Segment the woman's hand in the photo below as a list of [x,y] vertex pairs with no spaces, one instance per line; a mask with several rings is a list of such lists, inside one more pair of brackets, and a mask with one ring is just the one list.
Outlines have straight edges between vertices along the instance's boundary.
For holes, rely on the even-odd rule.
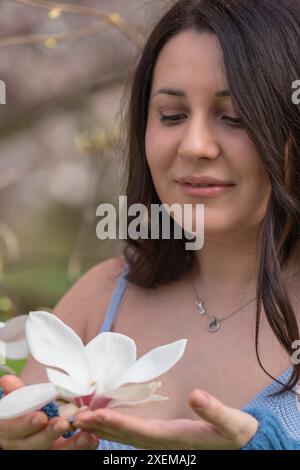
[[188,399],[190,405],[200,419],[191,420],[187,419],[179,419],[166,421],[162,420],[142,419],[107,409],[100,409],[93,412],[89,411],[78,413],[75,423],[76,427],[96,433],[99,437],[131,445],[143,449],[172,449],[179,450],[188,449],[192,450],[217,449],[240,449],[253,437],[258,428],[258,421],[250,415],[237,409],[228,407],[212,396],[199,389],[193,391]]
[[[96,435],[86,432],[81,432],[66,440],[62,436],[69,428],[69,424],[65,417],[60,417],[49,420],[45,413],[39,411],[30,413],[25,416],[8,420],[0,420],[0,449],[11,450],[44,450],[48,449],[53,450],[91,450],[97,448],[99,440]],[[0,387],[3,387],[6,394],[10,393],[16,389],[24,386],[23,381],[17,377],[8,375],[0,378]]]

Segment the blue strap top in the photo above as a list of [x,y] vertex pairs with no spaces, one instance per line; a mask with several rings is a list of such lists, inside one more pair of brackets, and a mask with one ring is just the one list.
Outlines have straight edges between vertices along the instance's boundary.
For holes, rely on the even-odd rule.
[[[269,395],[281,389],[281,385],[274,381],[260,392],[249,402],[240,409],[246,412],[254,407],[261,407],[266,408],[273,412],[280,421],[287,433],[291,438],[300,440],[300,408],[295,391],[296,386],[293,391],[286,392],[280,396],[270,397]],[[127,282],[125,278],[129,268],[126,264],[120,276],[109,306],[106,313],[100,332],[110,331],[116,318],[118,312],[118,308],[126,290]],[[100,440],[98,450],[137,450],[136,448],[116,442],[105,440]],[[293,368],[291,367],[276,379],[283,383],[287,383]]]

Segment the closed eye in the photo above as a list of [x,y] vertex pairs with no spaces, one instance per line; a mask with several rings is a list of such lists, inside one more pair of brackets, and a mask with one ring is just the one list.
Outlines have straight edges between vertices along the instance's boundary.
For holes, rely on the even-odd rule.
[[242,120],[238,118],[234,118],[229,116],[224,116],[221,118],[229,123],[229,125],[230,125],[234,127],[242,127]]
[[[183,114],[171,115],[162,115],[161,113],[160,121],[162,122],[166,122],[175,124],[179,122],[184,116]],[[222,116],[223,120],[228,122],[230,126],[239,128],[243,127],[241,118],[235,118],[228,116]]]
[[176,123],[185,115],[180,114],[174,115],[162,115],[161,113],[160,121],[163,122],[171,122]]

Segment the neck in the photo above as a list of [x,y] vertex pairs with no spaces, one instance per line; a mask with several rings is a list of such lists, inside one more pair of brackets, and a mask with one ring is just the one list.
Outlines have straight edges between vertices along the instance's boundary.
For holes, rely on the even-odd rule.
[[[258,243],[256,234],[247,236],[247,237],[231,239],[215,240],[205,239],[204,248],[196,252],[197,263],[193,275],[196,285],[205,292],[210,292],[215,295],[238,296],[250,293],[255,294],[259,263]],[[294,276],[300,270],[300,250],[296,250],[289,264],[285,267],[283,277],[286,279]]]
[[242,238],[229,240],[215,240],[205,239],[204,248],[196,252],[197,264],[194,276],[195,281],[199,287],[205,291],[215,292],[215,295],[230,295],[245,294],[248,292],[255,292],[259,258],[257,252],[256,236],[251,236]]

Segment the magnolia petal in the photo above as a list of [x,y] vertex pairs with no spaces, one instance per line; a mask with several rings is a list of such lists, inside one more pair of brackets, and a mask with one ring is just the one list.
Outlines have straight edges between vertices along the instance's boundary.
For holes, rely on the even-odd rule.
[[179,361],[183,354],[187,343],[187,339],[182,339],[169,344],[158,347],[147,353],[139,359],[128,369],[116,379],[113,388],[116,388],[126,383],[131,383],[146,382],[155,378],[163,374]]
[[56,389],[60,397],[70,399],[77,397],[91,395],[94,391],[94,386],[87,387],[81,384],[76,383],[74,379],[64,373],[50,368],[46,368],[46,372],[49,380]]
[[86,387],[91,381],[91,371],[88,360],[85,354],[84,346],[79,336],[56,316],[47,312],[38,311],[30,313],[26,325],[26,336],[30,350],[33,356],[37,361],[49,366],[58,368],[63,370],[77,382]]
[[2,341],[6,341],[17,340],[25,337],[25,325],[28,318],[28,315],[19,315],[7,321],[4,325],[5,326],[0,327],[0,340]]
[[126,385],[110,391],[105,392],[105,397],[112,398],[116,400],[124,402],[124,401],[128,402],[144,400],[154,393],[161,385],[161,382],[152,382],[145,384],[134,384]]
[[0,419],[9,419],[18,417],[39,409],[51,401],[57,399],[57,392],[52,384],[48,383],[44,383],[40,384],[37,384],[25,386],[10,393],[0,400]]
[[11,342],[7,342],[6,345],[6,356],[7,358],[17,360],[26,358],[29,354],[29,350],[27,342],[24,338],[22,340]]
[[112,400],[107,406],[107,408],[111,408],[128,407],[134,407],[148,402],[157,401],[164,401],[169,400],[169,398],[164,396],[156,395],[152,394],[154,395],[151,395],[147,398],[143,400],[128,402],[123,402],[116,400]]
[[101,393],[101,390],[104,390],[109,382],[120,375],[123,371],[131,366],[136,360],[136,345],[134,340],[125,335],[113,332],[102,332],[86,345],[85,350],[93,371],[93,378],[97,384],[97,393]]
[[5,323],[0,322],[0,328],[3,328],[5,325]]

